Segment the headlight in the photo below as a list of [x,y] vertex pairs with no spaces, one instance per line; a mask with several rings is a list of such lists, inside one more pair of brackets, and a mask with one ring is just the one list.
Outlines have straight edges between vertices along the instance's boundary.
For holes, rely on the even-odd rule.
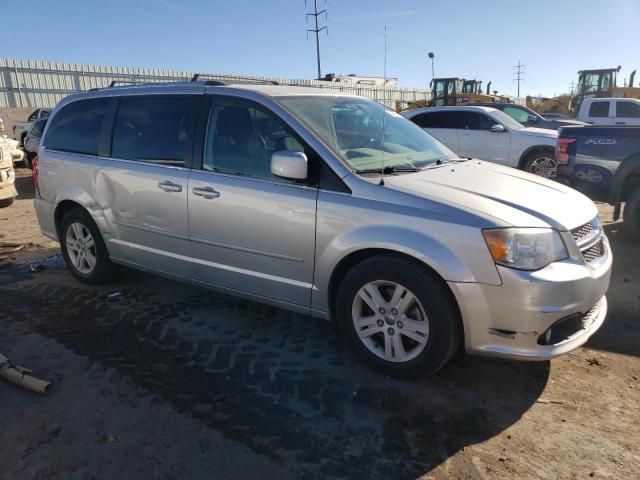
[[525,270],[535,270],[540,269],[553,262],[567,258],[568,254],[565,245],[557,231],[544,228],[505,228],[503,229],[491,229],[483,230],[483,234],[495,263],[507,267]]

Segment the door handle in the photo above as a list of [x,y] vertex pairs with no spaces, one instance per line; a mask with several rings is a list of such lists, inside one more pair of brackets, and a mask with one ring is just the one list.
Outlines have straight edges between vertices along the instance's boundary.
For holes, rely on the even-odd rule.
[[212,199],[220,197],[220,192],[217,191],[211,187],[196,187],[192,190],[194,195],[203,197],[205,199]]
[[157,184],[160,189],[166,192],[181,192],[182,190],[182,186],[180,185],[167,180],[164,181]]
[[624,125],[627,123],[625,122],[615,122],[616,125]]

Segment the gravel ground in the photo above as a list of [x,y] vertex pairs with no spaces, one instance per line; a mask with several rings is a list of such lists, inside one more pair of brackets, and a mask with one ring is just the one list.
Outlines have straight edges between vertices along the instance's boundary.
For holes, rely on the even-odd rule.
[[[410,478],[459,479],[512,478],[591,478],[640,479],[640,245],[627,242],[615,222],[606,226],[615,255],[608,321],[586,346],[548,363],[515,363],[457,355],[451,364],[433,377],[407,381],[396,380],[368,370],[346,349],[334,328],[326,322],[128,270],[112,285],[97,287],[81,285],[67,272],[54,244],[39,234],[32,208],[26,171],[20,171],[19,190],[26,193],[11,207],[0,211],[0,242],[33,243],[11,262],[0,263],[0,352],[55,384],[50,394],[41,397],[0,382],[0,479],[221,478]],[[611,209],[601,205],[602,218],[610,218]]]

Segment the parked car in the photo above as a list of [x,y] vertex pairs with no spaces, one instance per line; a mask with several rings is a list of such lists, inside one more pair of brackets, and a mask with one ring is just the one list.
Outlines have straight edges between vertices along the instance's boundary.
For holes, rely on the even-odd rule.
[[607,127],[591,126],[589,127],[564,127],[560,130],[556,156],[567,158],[567,164],[559,168],[559,175],[567,179],[570,184],[595,200],[606,201],[615,206],[614,215],[616,221],[620,216],[622,203],[624,203],[624,228],[640,242],[640,127],[629,127],[613,126]]
[[8,207],[13,203],[17,194],[15,187],[15,173],[13,164],[14,160],[21,160],[23,153],[18,147],[18,142],[14,141],[3,134],[4,130],[4,124],[0,120],[0,208]]
[[548,359],[582,345],[605,321],[612,254],[593,203],[577,191],[556,182],[481,161],[465,161],[401,116],[371,100],[320,89],[270,85],[229,85],[211,81],[149,86],[116,87],[65,97],[47,122],[35,167],[37,217],[44,234],[59,241],[70,272],[83,283],[107,282],[121,264],[338,322],[340,328],[367,362],[392,373],[433,373],[445,364],[461,343],[469,353],[530,360]]
[[575,126],[586,125],[586,123],[566,118],[547,118],[523,105],[494,102],[487,102],[485,103],[472,103],[467,105],[474,106],[482,106],[494,108],[502,111],[519,123],[526,127],[533,127],[556,130],[562,126]]
[[23,162],[25,167],[30,168],[32,160],[37,154],[43,130],[47,122],[48,118],[36,120],[34,123],[26,137],[24,144],[24,148],[25,154]]
[[640,100],[629,98],[586,98],[582,102],[577,115],[577,119],[590,124],[597,125],[633,125],[640,126]]
[[41,119],[48,118],[51,112],[51,109],[37,109],[29,115],[26,122],[16,122],[13,126],[13,138],[19,142],[20,146],[24,146],[24,143],[33,123],[37,120]]
[[477,106],[455,106],[457,107],[419,108],[405,111],[401,113],[462,157],[480,159],[520,169],[541,176],[549,178],[556,177],[557,164],[554,154],[557,132],[546,129],[524,127],[506,114],[493,108]]

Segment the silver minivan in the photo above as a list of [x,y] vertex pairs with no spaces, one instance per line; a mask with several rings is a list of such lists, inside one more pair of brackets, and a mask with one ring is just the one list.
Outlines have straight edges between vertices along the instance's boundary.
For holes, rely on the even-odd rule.
[[83,283],[102,283],[112,278],[120,264],[334,321],[368,363],[392,373],[433,373],[443,366],[461,344],[468,353],[531,360],[549,359],[583,344],[605,321],[612,254],[593,202],[568,187],[522,172],[482,161],[461,159],[407,119],[373,101],[325,90],[273,85],[228,85],[213,81],[108,88],[68,97],[57,105],[46,126],[35,167],[37,216],[44,234],[59,241],[70,272]]

